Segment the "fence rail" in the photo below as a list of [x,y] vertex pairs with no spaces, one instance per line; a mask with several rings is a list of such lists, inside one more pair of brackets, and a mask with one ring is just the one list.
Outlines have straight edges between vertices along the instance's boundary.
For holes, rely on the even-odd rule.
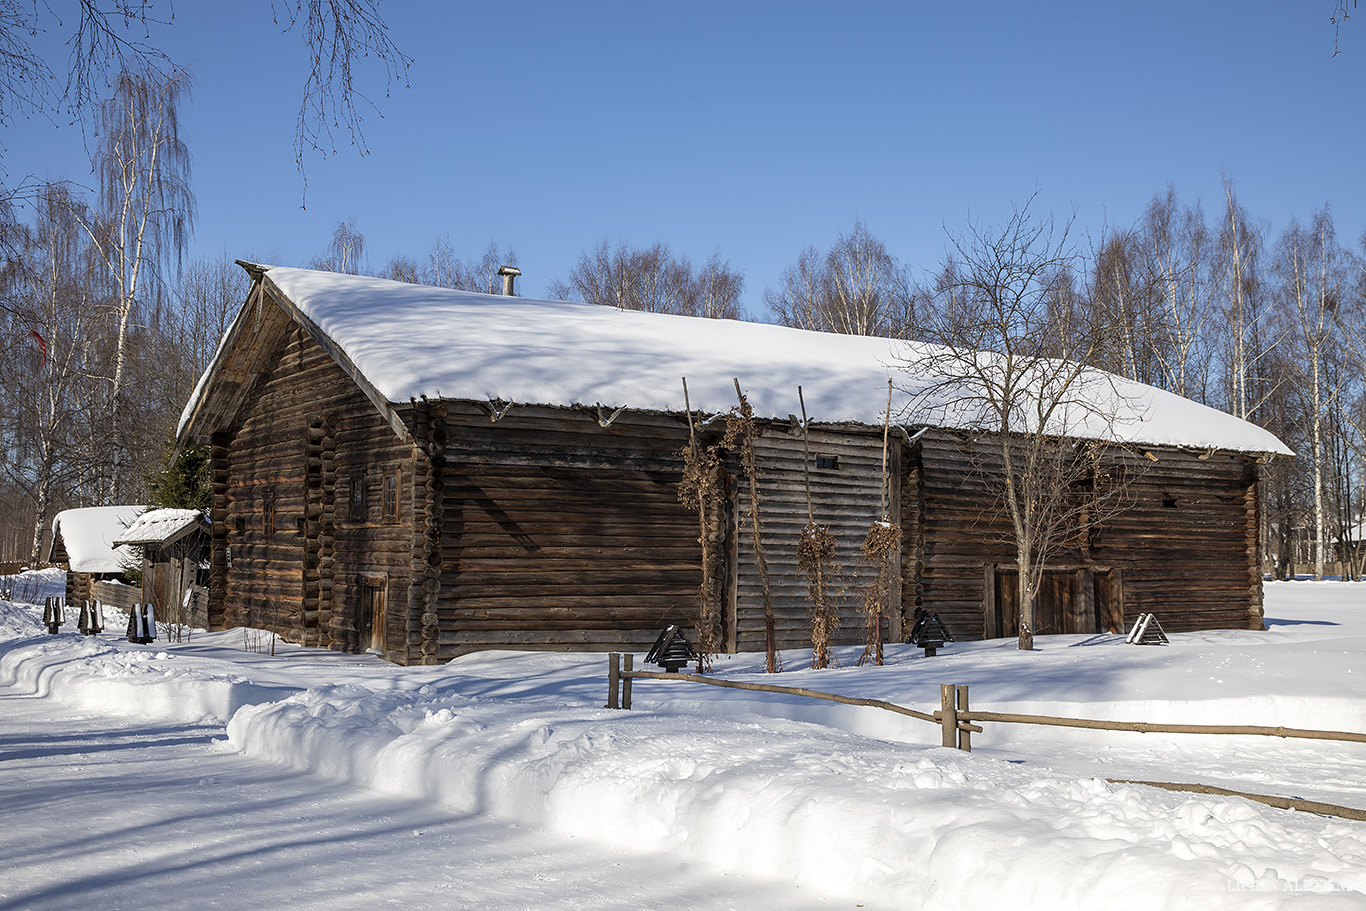
[[796,696],[857,706],[877,708],[939,725],[943,731],[942,745],[967,751],[971,749],[970,734],[983,732],[979,722],[1035,725],[1146,733],[1271,736],[1289,738],[1366,743],[1366,733],[1319,730],[1276,726],[1184,724],[1102,720],[973,710],[970,706],[968,686],[948,684],[941,685],[941,705],[937,711],[923,712],[882,700],[846,696],[803,688],[727,680],[699,675],[633,669],[633,655],[609,654],[609,690],[607,707],[631,709],[631,681],[637,679],[674,680],[720,687]]
[[[631,709],[633,680],[642,679],[681,681],[734,689],[790,695],[849,705],[877,708],[941,726],[943,746],[971,752],[971,734],[985,730],[976,722],[1023,724],[1148,733],[1251,735],[1366,743],[1366,734],[1272,726],[1178,724],[1116,721],[971,710],[967,685],[941,684],[941,707],[933,712],[923,712],[882,700],[853,697],[802,688],[727,680],[698,675],[633,669],[633,654],[609,654],[609,688],[606,708]],[[1105,779],[1114,783],[1143,785],[1169,790],[1238,797],[1281,808],[1366,821],[1366,811],[1325,803],[1229,790],[1208,785]]]
[[1212,734],[1252,735],[1321,740],[1329,740],[1366,743],[1366,734],[1273,726],[1231,725],[1208,725],[1112,721],[970,710],[957,712],[958,718],[975,722],[1015,723],[1051,726],[1151,733]]

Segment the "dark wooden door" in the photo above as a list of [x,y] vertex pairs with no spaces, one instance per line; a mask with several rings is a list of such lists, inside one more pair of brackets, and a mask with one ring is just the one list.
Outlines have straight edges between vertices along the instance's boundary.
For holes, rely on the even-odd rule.
[[[1045,571],[1035,605],[1035,635],[1078,634],[1096,633],[1100,630],[1100,617],[1108,611],[1110,586],[1108,573],[1104,571],[1076,570]],[[1019,635],[1018,575],[1014,569],[997,569],[995,583],[996,615],[999,619],[1001,636],[1008,637]]]
[[385,587],[382,583],[367,581],[361,583],[361,600],[358,621],[358,637],[360,650],[374,649],[382,652],[384,648],[384,633],[386,609]]

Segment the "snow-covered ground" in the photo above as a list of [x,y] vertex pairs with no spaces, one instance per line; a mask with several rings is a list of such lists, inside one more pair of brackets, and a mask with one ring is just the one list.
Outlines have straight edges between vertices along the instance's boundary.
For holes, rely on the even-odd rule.
[[[274,657],[243,650],[243,632],[196,634],[185,644],[131,645],[113,636],[45,635],[37,608],[0,602],[0,886],[0,909],[95,907],[427,907],[964,908],[1366,908],[1366,823],[1275,809],[1244,800],[1105,783],[1105,778],[1201,783],[1366,809],[1366,744],[1069,730],[996,724],[974,737],[972,754],[943,749],[935,726],[881,711],[673,682],[637,681],[633,712],[607,710],[604,655],[482,653],[436,668],[396,668],[376,659],[280,645]],[[1102,718],[1366,730],[1366,584],[1272,583],[1267,586],[1268,631],[1174,634],[1166,647],[1129,646],[1115,636],[1046,637],[1032,654],[999,642],[953,644],[932,659],[909,647],[891,647],[886,668],[852,667],[807,671],[803,652],[784,653],[787,673],[768,679],[756,655],[722,659],[717,674],[883,699],[929,711],[938,703],[940,683],[969,684],[974,708]]]

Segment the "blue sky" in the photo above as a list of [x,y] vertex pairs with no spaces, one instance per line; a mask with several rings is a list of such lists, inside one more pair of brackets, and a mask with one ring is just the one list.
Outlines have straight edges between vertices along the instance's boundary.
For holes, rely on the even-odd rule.
[[[1339,56],[1333,57],[1332,2],[970,3],[434,3],[389,1],[383,8],[394,40],[413,60],[408,83],[385,93],[380,69],[360,73],[379,110],[365,115],[366,157],[349,148],[306,158],[307,191],[294,163],[294,123],[306,74],[302,43],[273,24],[268,0],[216,3],[180,1],[172,27],[154,29],[152,39],[195,73],[195,91],[182,119],[199,211],[192,256],[219,253],[297,265],[324,251],[337,220],[355,218],[374,270],[400,251],[421,258],[438,237],[448,237],[458,256],[475,256],[492,240],[519,253],[523,294],[542,295],[551,280],[565,278],[581,251],[600,242],[663,243],[699,263],[716,250],[746,277],[744,304],[760,316],[763,292],[808,244],[824,249],[861,218],[903,263],[933,268],[970,219],[996,222],[1037,191],[1036,210],[1075,219],[1083,246],[1107,227],[1127,227],[1168,183],[1213,214],[1222,203],[1221,172],[1232,176],[1245,207],[1275,231],[1331,202],[1341,239],[1355,243],[1366,226],[1361,88],[1366,74],[1366,8],[1344,25]],[[34,118],[16,123],[3,138],[8,175],[91,181],[81,131]]]

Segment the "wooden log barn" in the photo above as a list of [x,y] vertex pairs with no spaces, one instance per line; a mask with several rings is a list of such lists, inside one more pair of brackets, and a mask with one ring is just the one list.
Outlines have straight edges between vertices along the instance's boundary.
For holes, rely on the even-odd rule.
[[[695,625],[702,579],[699,519],[678,496],[690,425],[682,381],[686,376],[691,417],[708,443],[718,438],[740,382],[756,416],[757,484],[777,643],[788,649],[810,644],[806,583],[797,570],[797,545],[807,514],[807,478],[814,517],[837,538],[839,644],[864,640],[858,593],[868,574],[859,550],[871,523],[884,518],[898,528],[900,576],[885,598],[885,635],[899,641],[920,609],[936,609],[958,639],[1014,635],[1009,582],[1014,562],[991,483],[971,474],[985,444],[954,428],[920,420],[910,410],[917,346],[904,342],[439,289],[364,277],[242,263],[253,279],[250,294],[184,411],[177,441],[211,449],[212,514],[210,628],[258,625],[294,641],[348,651],[373,650],[398,663],[436,663],[479,649],[644,650],[666,624]],[[1155,612],[1166,629],[1262,628],[1258,517],[1258,464],[1287,450],[1275,437],[1245,422],[1158,390],[1115,378],[1133,395],[1115,453],[1148,466],[1132,488],[1132,507],[1056,558],[1040,601],[1037,634],[1116,631],[1141,612]],[[763,649],[764,599],[748,532],[748,478],[733,455],[724,458],[710,540],[712,608],[721,616],[721,642],[729,652]],[[810,419],[804,448],[797,387]],[[897,386],[888,428],[888,378]]]

